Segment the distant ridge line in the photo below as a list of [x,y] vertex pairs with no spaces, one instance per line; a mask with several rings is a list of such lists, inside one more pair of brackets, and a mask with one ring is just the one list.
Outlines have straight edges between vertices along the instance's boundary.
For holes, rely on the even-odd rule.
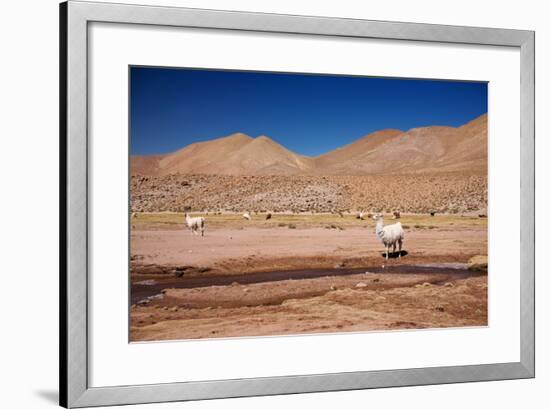
[[297,154],[283,146],[268,136],[262,135],[255,138],[239,132],[207,141],[196,142],[164,155],[134,155],[130,157],[131,174],[159,176],[176,173],[185,174],[254,175],[367,175],[374,174],[444,172],[467,171],[479,173],[487,173],[487,114],[484,114],[459,127],[435,126],[412,128],[405,132],[395,129],[385,129],[373,132],[358,139],[324,154],[314,157]]

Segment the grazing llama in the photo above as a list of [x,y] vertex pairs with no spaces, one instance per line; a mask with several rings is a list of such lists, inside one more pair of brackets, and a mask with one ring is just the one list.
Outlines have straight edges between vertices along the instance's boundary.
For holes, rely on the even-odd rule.
[[249,212],[245,212],[243,215],[243,218],[247,220],[251,220],[251,216]]
[[200,228],[201,236],[204,236],[205,221],[205,217],[190,217],[186,211],[185,215],[185,219],[187,226],[191,230],[193,234],[197,235]]
[[364,220],[365,216],[366,215],[362,212],[358,212],[356,215],[356,219]]
[[377,214],[372,217],[376,222],[376,227],[375,231],[377,236],[384,245],[386,250],[386,261],[389,257],[389,249],[391,245],[393,248],[392,253],[395,253],[396,248],[396,244],[398,244],[399,253],[398,256],[400,259],[401,255],[402,246],[404,239],[404,231],[400,222],[390,225],[384,226],[384,220],[383,215]]

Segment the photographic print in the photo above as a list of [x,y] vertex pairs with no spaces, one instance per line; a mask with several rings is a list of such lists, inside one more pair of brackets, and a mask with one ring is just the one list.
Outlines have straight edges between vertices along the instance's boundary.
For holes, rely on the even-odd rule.
[[130,341],[146,341],[292,335],[487,326],[488,322],[487,296],[488,180],[488,83],[356,76],[131,66],[129,86],[130,159],[129,164],[130,287]]

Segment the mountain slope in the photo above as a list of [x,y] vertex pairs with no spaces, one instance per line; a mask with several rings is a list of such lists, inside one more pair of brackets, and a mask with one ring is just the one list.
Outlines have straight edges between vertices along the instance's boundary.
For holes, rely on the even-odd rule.
[[411,129],[405,132],[393,129],[387,129],[371,133],[350,144],[314,158],[303,156],[290,151],[267,136],[252,137],[239,133],[208,141],[194,143],[170,154],[153,156],[131,156],[131,173],[147,175],[189,174],[251,175],[355,175],[465,171],[478,173],[487,171],[488,140],[487,135],[487,115],[485,114],[460,127],[431,126]]
[[477,118],[458,128],[456,138],[453,145],[442,162],[435,164],[448,171],[467,169],[474,171],[487,172],[488,160],[488,132],[487,115],[485,114]]
[[134,155],[130,157],[130,175],[154,175],[158,174],[158,166],[159,162],[163,157],[163,155]]
[[323,160],[328,161],[327,165],[318,167],[319,171],[331,174],[370,174],[414,172],[427,169],[436,160],[444,156],[454,136],[455,128],[434,126],[430,127],[412,129],[404,133],[394,133],[380,137],[376,132],[374,136],[374,143],[369,141],[371,136],[367,136],[362,150],[352,145],[349,147],[349,151],[345,161],[337,160],[330,154]]
[[159,174],[176,173],[210,173],[198,171],[200,168],[206,169],[210,165],[218,163],[253,140],[250,136],[240,133],[236,133],[231,135],[209,141],[196,143],[187,146],[173,153],[166,155],[159,163]]
[[253,139],[238,149],[227,155],[221,160],[214,163],[206,164],[195,169],[196,173],[233,175],[260,174],[299,174],[311,169],[313,163],[311,158],[301,156],[290,151],[266,136],[260,136]]
[[439,172],[446,171],[486,171],[487,163],[487,116],[483,115],[478,118],[458,128],[439,126],[434,126],[410,129],[406,132],[395,130],[389,130],[377,131],[362,138],[349,145],[320,156],[315,159],[315,171],[320,174],[346,175]]
[[254,138],[241,133],[237,133],[228,136],[204,142],[194,143],[170,154],[153,156],[133,156],[131,160],[131,174],[140,174],[163,175],[175,173],[190,174],[188,173],[201,174],[239,175],[256,174],[282,174],[287,175],[303,173],[312,169],[313,165],[313,159],[296,154],[266,136]]

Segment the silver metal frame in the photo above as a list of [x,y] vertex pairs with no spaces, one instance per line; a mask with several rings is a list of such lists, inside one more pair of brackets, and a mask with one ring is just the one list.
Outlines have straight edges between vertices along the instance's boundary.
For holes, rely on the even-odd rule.
[[[60,88],[61,170],[60,315],[60,405],[67,407],[80,407],[283,394],[464,382],[528,378],[534,377],[535,362],[534,333],[534,220],[534,175],[534,32],[530,31],[374,21],[176,8],[69,1],[60,5]],[[504,46],[520,48],[521,58],[521,281],[520,288],[521,296],[521,358],[519,362],[478,365],[292,376],[91,388],[88,383],[88,316],[87,307],[88,269],[87,216],[88,196],[87,82],[88,22],[104,22],[301,34]]]

